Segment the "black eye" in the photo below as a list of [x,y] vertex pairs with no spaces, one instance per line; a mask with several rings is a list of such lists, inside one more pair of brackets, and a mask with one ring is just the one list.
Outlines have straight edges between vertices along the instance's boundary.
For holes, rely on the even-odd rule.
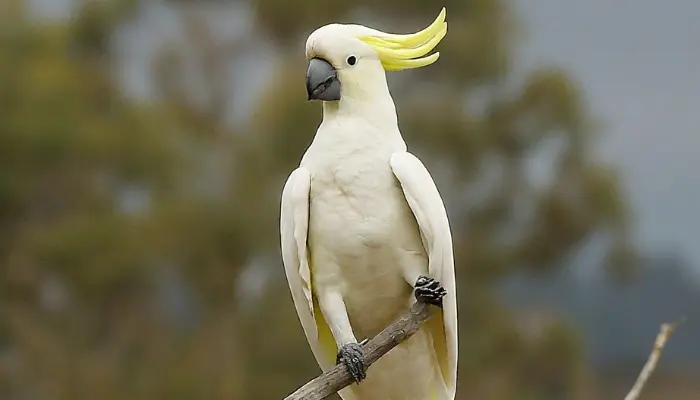
[[348,57],[347,60],[348,65],[353,66],[356,64],[357,60],[355,56],[352,55]]

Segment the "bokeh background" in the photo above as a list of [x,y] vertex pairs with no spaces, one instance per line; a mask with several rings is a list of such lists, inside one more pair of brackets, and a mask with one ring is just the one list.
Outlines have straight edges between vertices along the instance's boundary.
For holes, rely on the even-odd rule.
[[436,180],[451,218],[456,254],[460,317],[459,400],[622,399],[644,363],[661,322],[689,318],[670,342],[643,399],[700,399],[700,249],[697,244],[700,197],[698,138],[700,93],[700,3],[639,0],[634,2],[527,0],[418,1],[160,0],[2,0],[0,7],[0,398],[9,400],[128,399],[280,399],[319,373],[297,319],[282,269],[278,235],[279,203],[282,185],[310,142],[321,117],[320,104],[305,101],[305,37],[318,26],[334,21],[363,23],[387,31],[414,32],[429,24],[444,4],[451,29],[440,47],[441,60],[429,68],[391,74],[389,80],[408,148],[424,160]]

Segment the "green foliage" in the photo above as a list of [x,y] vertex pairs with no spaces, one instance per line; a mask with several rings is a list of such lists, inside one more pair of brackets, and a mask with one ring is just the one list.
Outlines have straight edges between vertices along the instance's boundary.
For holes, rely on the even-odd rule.
[[[0,353],[7,354],[0,384],[0,397],[11,399],[37,395],[41,398],[237,398],[241,363],[232,326],[231,292],[246,254],[235,243],[241,233],[227,208],[209,199],[193,198],[187,191],[191,157],[184,145],[196,127],[179,125],[173,110],[157,104],[141,104],[124,96],[111,73],[109,37],[125,15],[124,2],[90,2],[71,23],[35,23],[18,6],[12,13],[0,15],[0,25],[14,27],[0,36],[0,318]],[[196,331],[184,331],[166,317],[156,299],[157,267],[171,263],[191,282],[207,310]]]
[[[237,293],[245,263],[262,254],[280,264],[278,229],[279,198],[284,180],[299,161],[321,119],[320,106],[305,101],[303,43],[306,34],[323,23],[351,20],[398,32],[415,31],[433,19],[440,7],[430,2],[310,2],[303,7],[278,0],[253,0],[257,34],[270,40],[279,57],[254,102],[250,120],[227,124],[222,114],[231,97],[226,91],[230,59],[205,24],[183,11],[187,42],[164,48],[152,76],[161,98],[147,105],[125,96],[113,76],[112,34],[135,12],[134,2],[85,2],[74,20],[53,24],[31,22],[14,0],[1,17],[0,41],[0,355],[0,397],[10,399],[30,397],[65,399],[226,398],[277,399],[318,373],[296,316],[279,264],[260,293]],[[448,207],[454,233],[459,285],[461,344],[459,398],[550,398],[552,389],[567,398],[579,387],[582,374],[579,341],[563,323],[547,322],[535,339],[526,336],[514,317],[491,292],[495,283],[517,269],[543,273],[563,266],[582,244],[594,237],[605,237],[611,250],[608,259],[617,277],[627,274],[634,251],[627,239],[629,220],[615,170],[594,160],[591,150],[596,132],[579,90],[564,71],[551,68],[534,71],[516,86],[509,84],[518,29],[507,3],[499,0],[455,1],[446,1],[450,29],[437,64],[391,81],[402,131],[410,147],[432,170]],[[209,100],[204,106],[189,101],[182,65],[194,57],[202,66],[198,72]],[[167,275],[186,282],[177,296],[191,298],[191,304],[170,312],[162,298]],[[543,162],[547,180],[528,172],[534,158]],[[235,58],[245,58],[248,50],[236,47]]]

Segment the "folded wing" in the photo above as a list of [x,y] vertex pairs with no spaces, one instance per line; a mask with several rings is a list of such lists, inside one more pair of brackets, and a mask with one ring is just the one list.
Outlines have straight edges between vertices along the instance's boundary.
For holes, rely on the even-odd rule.
[[337,350],[335,342],[314,298],[307,247],[309,211],[310,173],[306,168],[300,167],[289,176],[282,193],[280,222],[281,250],[286,276],[297,313],[312,351],[320,367],[325,371],[333,366]]
[[429,258],[428,272],[430,276],[441,282],[447,293],[443,300],[442,319],[435,318],[430,322],[435,348],[445,385],[449,392],[450,398],[454,398],[456,387],[458,344],[458,330],[455,274],[451,233],[449,223],[443,201],[431,176],[421,161],[409,152],[397,152],[392,155],[390,165],[403,190],[405,198],[419,225],[424,246]]

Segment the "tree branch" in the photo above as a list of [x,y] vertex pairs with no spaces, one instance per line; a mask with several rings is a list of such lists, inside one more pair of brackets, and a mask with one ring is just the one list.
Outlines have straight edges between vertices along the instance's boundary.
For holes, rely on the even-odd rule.
[[[365,365],[370,366],[396,346],[416,333],[420,326],[432,317],[435,310],[428,304],[417,302],[405,314],[387,327],[364,346],[365,358]],[[288,396],[283,400],[322,400],[336,393],[354,382],[344,366],[339,364],[304,385]],[[683,321],[672,323],[665,323],[661,325],[660,331],[657,336],[651,353],[634,385],[624,400],[637,400],[648,380],[654,371],[665,345],[675,330]]]
[[[416,333],[422,324],[432,317],[434,313],[433,307],[425,303],[417,302],[407,312],[377,335],[364,346],[364,361],[368,368],[375,362],[393,348]],[[339,364],[306,384],[283,400],[322,400],[355,382],[347,371],[344,365]]]
[[662,324],[659,332],[656,338],[652,351],[639,376],[633,387],[627,395],[624,400],[637,400],[645,384],[653,372],[662,353],[664,347],[670,337],[674,331],[683,321],[682,320],[672,324],[668,323]]

